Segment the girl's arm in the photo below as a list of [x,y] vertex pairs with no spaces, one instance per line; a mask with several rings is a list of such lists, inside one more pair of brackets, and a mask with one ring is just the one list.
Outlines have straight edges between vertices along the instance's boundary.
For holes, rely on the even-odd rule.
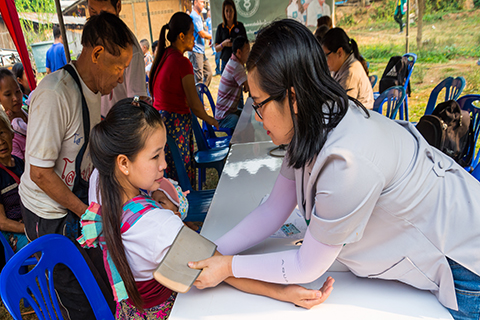
[[321,288],[318,290],[307,289],[298,285],[283,285],[270,283],[248,279],[239,279],[231,277],[225,280],[226,283],[244,292],[266,296],[278,300],[292,303],[303,308],[309,309],[316,305],[323,303],[329,296],[333,289],[333,284],[335,281],[332,277],[328,277]]
[[20,222],[7,218],[6,215],[4,207],[1,203],[0,206],[0,230],[2,231],[18,233],[24,233],[24,224]]
[[203,269],[201,274],[194,283],[197,288],[202,289],[215,286],[229,277],[254,279],[268,282],[288,284],[289,283],[308,283],[317,279],[327,271],[342,249],[343,245],[326,245],[316,240],[311,234],[308,228],[302,246],[297,250],[290,250],[271,253],[252,255],[225,256],[217,255],[201,261],[189,263],[189,267],[196,269]]
[[188,105],[194,114],[199,118],[206,122],[210,125],[214,126],[218,129],[219,126],[217,120],[206,113],[204,107],[199,98],[197,92],[195,85],[194,74],[189,74],[182,78],[182,84],[184,91],[186,95]]

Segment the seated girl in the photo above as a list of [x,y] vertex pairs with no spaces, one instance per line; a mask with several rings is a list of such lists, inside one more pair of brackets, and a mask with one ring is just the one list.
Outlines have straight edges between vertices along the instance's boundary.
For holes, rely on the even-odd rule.
[[[153,279],[153,273],[165,255],[183,225],[182,220],[170,210],[164,209],[140,190],[158,190],[164,181],[163,174],[166,166],[164,149],[166,142],[166,130],[159,113],[151,106],[137,99],[124,99],[115,105],[104,120],[93,128],[90,138],[90,150],[93,164],[98,171],[97,199],[102,198],[102,205],[92,202],[82,217],[82,236],[78,241],[84,246],[96,246],[99,242],[104,254],[104,260],[117,304],[116,319],[165,319],[170,313],[176,294]],[[308,290],[300,286],[288,286],[264,283],[253,280],[235,279],[227,279],[226,282],[246,292],[265,295],[308,308],[326,299],[332,290],[333,278],[328,278],[321,290]]]
[[4,236],[10,244],[15,253],[28,243],[24,230],[24,226],[20,209],[20,198],[18,192],[18,186],[20,182],[20,178],[24,171],[24,161],[12,154],[12,147],[13,131],[11,127],[10,122],[5,112],[0,109],[0,201],[0,229]]
[[366,61],[361,56],[359,52],[357,43],[353,39],[349,38],[343,29],[339,28],[332,28],[324,36],[321,43],[323,48],[332,77],[343,87],[349,96],[358,100],[368,109],[372,109],[374,102],[372,86],[368,76],[368,70]]

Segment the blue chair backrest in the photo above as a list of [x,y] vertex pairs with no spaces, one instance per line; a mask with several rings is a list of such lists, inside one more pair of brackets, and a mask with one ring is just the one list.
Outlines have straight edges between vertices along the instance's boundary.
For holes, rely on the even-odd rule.
[[[471,113],[473,123],[474,141],[474,146],[476,146],[478,138],[480,131],[480,107],[475,106],[474,104],[476,101],[479,106],[480,104],[480,95],[476,94],[472,94],[470,95],[466,95],[458,99],[457,102],[462,110],[465,110]],[[469,171],[476,168],[479,162],[480,153],[474,151],[474,156],[470,165]]]
[[203,105],[204,103],[203,97],[204,93],[206,95],[212,109],[213,115],[214,117],[215,115],[215,107],[216,109],[215,103],[211,94],[208,88],[205,84],[201,83],[197,83],[196,86],[197,92],[202,103]]
[[204,133],[201,128],[197,117],[192,113],[191,112],[192,118],[192,127],[197,145],[198,149],[198,150],[202,151],[210,149],[208,145],[208,143]]
[[408,72],[404,86],[405,90],[407,90],[408,84],[412,74],[416,60],[417,60],[417,55],[413,53],[407,53],[403,55],[403,57],[407,57],[409,62],[408,65]]
[[395,119],[398,111],[406,96],[406,92],[404,87],[400,86],[396,86],[390,88],[386,90],[375,99],[373,110],[378,112],[382,114],[382,108],[385,101],[387,104],[386,116],[391,119]]
[[371,81],[372,88],[374,88],[378,80],[378,76],[376,75],[370,75],[369,77],[370,83]]
[[[71,269],[84,291],[89,301],[97,319],[115,319],[85,260],[72,241],[62,235],[50,234],[41,237],[28,244],[13,256],[7,263],[0,275],[0,291],[2,299],[7,309],[15,319],[22,319],[19,304],[20,299],[25,299],[30,303],[39,319],[55,319],[55,313],[59,319],[63,319],[54,289],[53,278],[53,269],[58,264],[62,264]],[[35,253],[41,253],[40,259],[33,269],[24,275],[19,273],[22,263]]]
[[10,245],[8,241],[4,236],[2,232],[0,232],[0,241],[2,244],[4,248],[5,262],[7,262],[14,256],[14,252]]
[[425,115],[430,115],[433,111],[437,103],[438,96],[443,89],[445,89],[445,98],[443,101],[453,100],[457,100],[460,95],[465,87],[466,83],[465,79],[462,77],[452,78],[454,77],[448,77],[438,84],[432,91],[429,98],[425,111]]
[[179,181],[178,181],[183,191],[187,191],[188,190],[193,191],[193,189],[185,167],[184,163],[177,146],[173,138],[167,135],[167,144],[169,148],[172,155],[177,173]]

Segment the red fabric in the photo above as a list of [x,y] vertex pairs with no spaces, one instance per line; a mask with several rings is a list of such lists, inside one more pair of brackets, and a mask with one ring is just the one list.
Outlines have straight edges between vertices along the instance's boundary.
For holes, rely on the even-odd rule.
[[154,102],[153,106],[158,110],[162,110],[182,114],[191,113],[187,103],[186,96],[182,83],[182,79],[186,76],[193,73],[193,67],[190,61],[177,50],[173,48],[168,48],[164,54],[166,58],[163,64],[159,70],[158,69],[154,78],[153,92]]
[[[154,279],[146,281],[137,281],[136,284],[139,292],[142,298],[144,303],[143,308],[146,309],[159,305],[166,301],[171,295],[173,291],[165,287],[158,282]],[[133,305],[133,303],[129,297],[128,302]]]
[[16,9],[14,0],[2,0],[0,3],[0,12],[13,40],[22,62],[25,71],[28,79],[29,85],[32,91],[36,88],[36,84],[34,78],[34,76],[25,41]]

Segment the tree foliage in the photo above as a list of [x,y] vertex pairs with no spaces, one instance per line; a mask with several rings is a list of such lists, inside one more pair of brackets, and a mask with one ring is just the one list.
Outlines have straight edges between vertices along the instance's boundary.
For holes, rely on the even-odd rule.
[[15,0],[16,7],[18,12],[26,12],[47,13],[55,13],[56,11],[55,4],[54,0]]

